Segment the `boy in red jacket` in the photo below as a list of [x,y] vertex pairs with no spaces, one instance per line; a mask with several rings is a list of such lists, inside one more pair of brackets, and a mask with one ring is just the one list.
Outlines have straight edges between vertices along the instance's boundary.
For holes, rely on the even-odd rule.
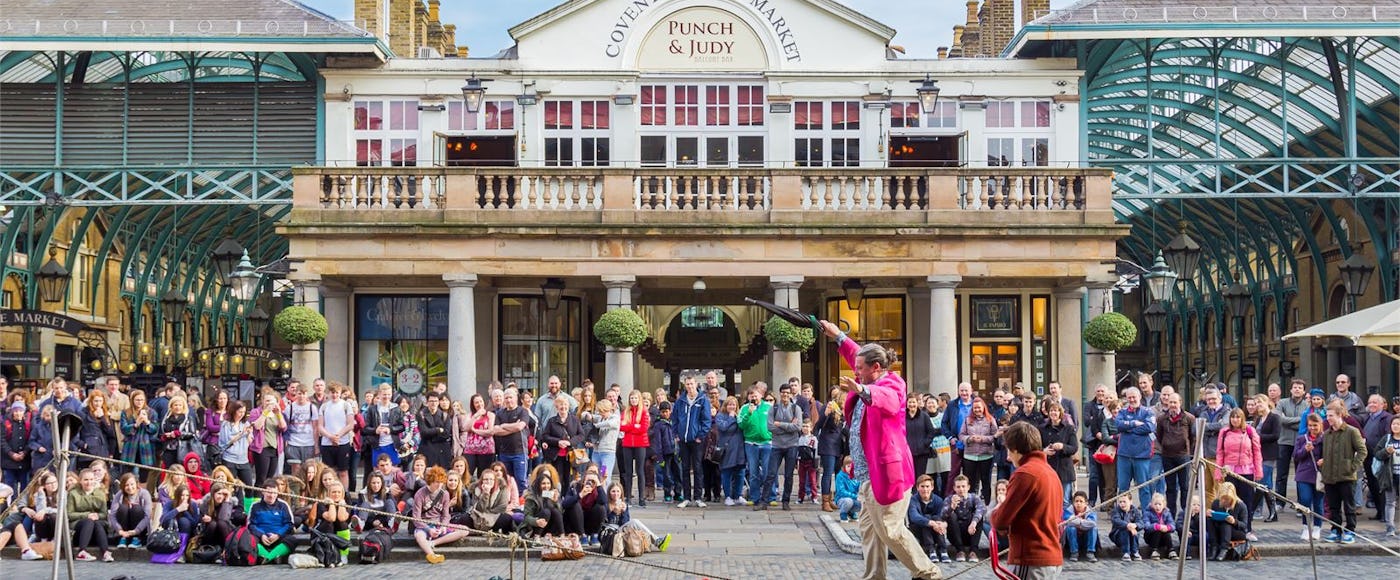
[[998,532],[1006,534],[1009,545],[1009,561],[1014,567],[1012,571],[1022,580],[1045,580],[1058,578],[1063,565],[1059,522],[1063,491],[1056,472],[1047,463],[1038,430],[1029,423],[1021,422],[1010,426],[1003,435],[1009,461],[1018,466],[1011,478],[1005,500],[994,509],[991,515],[991,525]]

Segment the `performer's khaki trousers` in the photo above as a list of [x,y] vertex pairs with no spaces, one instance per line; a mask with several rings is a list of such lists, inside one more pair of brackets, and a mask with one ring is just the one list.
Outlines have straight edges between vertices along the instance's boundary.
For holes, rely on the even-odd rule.
[[917,578],[934,579],[941,578],[941,572],[922,550],[918,542],[906,525],[909,498],[906,496],[891,505],[881,505],[874,499],[870,482],[863,482],[859,489],[859,497],[862,507],[858,520],[858,526],[861,537],[865,566],[864,580],[884,580],[887,573],[887,550]]

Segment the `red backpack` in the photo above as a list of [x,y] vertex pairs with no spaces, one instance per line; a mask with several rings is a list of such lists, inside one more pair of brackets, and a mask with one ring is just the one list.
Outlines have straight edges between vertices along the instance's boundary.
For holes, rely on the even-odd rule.
[[224,550],[224,561],[227,566],[253,566],[257,564],[258,555],[256,541],[253,534],[246,526],[242,526],[230,534],[225,543]]

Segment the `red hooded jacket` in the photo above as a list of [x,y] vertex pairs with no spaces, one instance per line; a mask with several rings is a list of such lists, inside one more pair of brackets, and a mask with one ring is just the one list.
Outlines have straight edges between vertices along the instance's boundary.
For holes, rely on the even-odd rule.
[[187,473],[187,483],[190,490],[192,500],[201,500],[210,490],[212,482],[207,479],[201,479],[209,476],[202,471],[202,461],[196,452],[190,452],[184,457],[183,464]]

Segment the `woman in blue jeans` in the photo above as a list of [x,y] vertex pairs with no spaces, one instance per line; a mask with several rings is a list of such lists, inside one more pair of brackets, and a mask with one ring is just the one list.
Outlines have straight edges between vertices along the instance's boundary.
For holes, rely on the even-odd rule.
[[718,433],[718,443],[724,450],[719,464],[720,470],[720,485],[725,505],[733,506],[737,504],[741,495],[744,483],[743,475],[746,462],[745,446],[742,433],[737,422],[738,399],[731,396],[724,401],[720,413],[714,416],[713,424]]
[[[843,435],[843,407],[834,397],[814,424],[814,431],[818,440],[818,453],[821,464],[821,481],[820,486],[823,502],[822,507],[824,511],[835,511],[835,505],[833,501],[833,483],[838,462],[840,458]],[[915,465],[915,473],[921,473],[925,466]]]
[[1318,488],[1318,471],[1316,463],[1322,456],[1322,440],[1323,422],[1321,414],[1309,414],[1306,420],[1306,433],[1297,437],[1294,448],[1295,476],[1299,502],[1308,507],[1314,514],[1310,527],[1305,517],[1302,536],[1305,541],[1310,533],[1313,540],[1322,538],[1322,514],[1324,514],[1324,495]]

